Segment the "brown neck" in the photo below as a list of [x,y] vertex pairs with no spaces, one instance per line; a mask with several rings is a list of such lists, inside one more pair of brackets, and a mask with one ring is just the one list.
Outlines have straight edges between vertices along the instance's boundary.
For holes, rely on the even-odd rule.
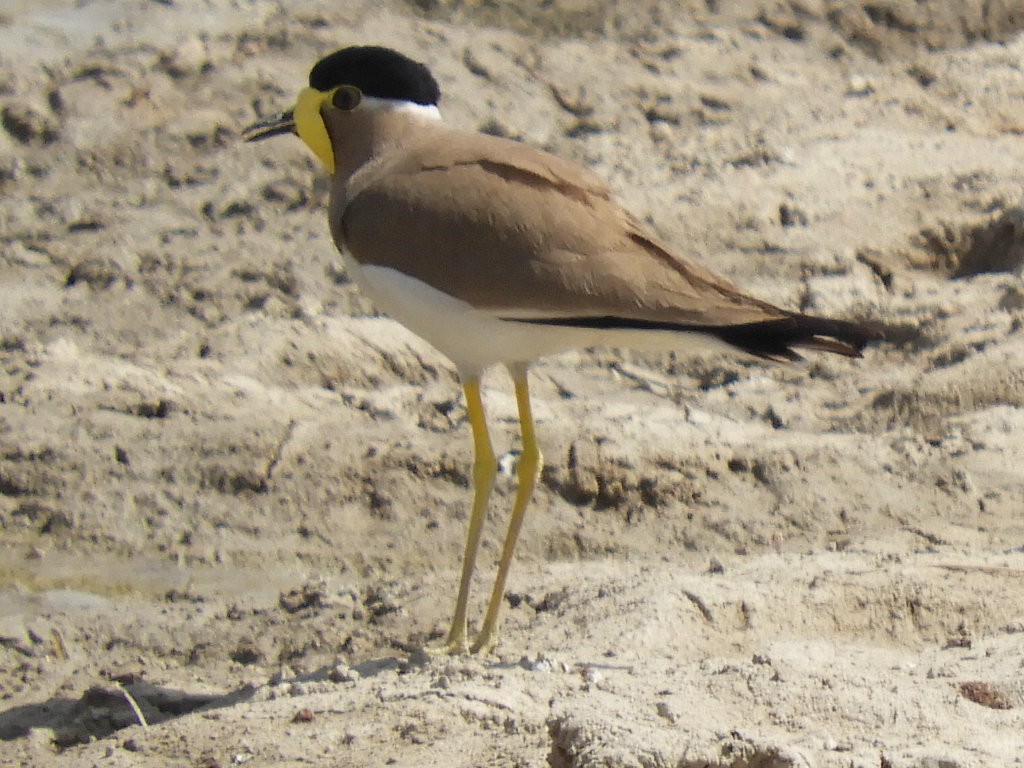
[[432,118],[400,108],[392,110],[383,109],[370,111],[358,109],[351,112],[332,111],[325,115],[326,126],[331,139],[336,165],[334,177],[335,184],[346,181],[363,165],[409,142]]
[[378,159],[412,142],[426,129],[439,124],[436,119],[414,111],[398,109],[394,110],[357,110],[350,112],[329,111],[324,118],[335,156],[335,171],[331,181],[329,222],[333,239],[339,248],[343,249],[342,215],[348,203],[353,179],[361,169],[370,170]]

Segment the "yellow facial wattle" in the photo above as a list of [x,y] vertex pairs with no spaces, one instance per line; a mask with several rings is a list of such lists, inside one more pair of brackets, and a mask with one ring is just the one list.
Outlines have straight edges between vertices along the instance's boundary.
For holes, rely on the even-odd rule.
[[329,91],[325,93],[307,86],[300,92],[294,110],[295,127],[299,136],[333,175],[335,168],[335,159],[329,136],[321,112],[322,104],[330,101],[333,92]]

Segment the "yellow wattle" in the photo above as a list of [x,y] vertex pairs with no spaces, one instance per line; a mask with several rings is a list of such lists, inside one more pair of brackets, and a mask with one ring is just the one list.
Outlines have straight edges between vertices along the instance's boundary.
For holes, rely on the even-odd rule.
[[335,168],[335,159],[329,136],[320,110],[322,105],[330,99],[332,95],[331,91],[324,93],[310,87],[306,87],[299,94],[293,113],[297,132],[300,137],[333,175]]

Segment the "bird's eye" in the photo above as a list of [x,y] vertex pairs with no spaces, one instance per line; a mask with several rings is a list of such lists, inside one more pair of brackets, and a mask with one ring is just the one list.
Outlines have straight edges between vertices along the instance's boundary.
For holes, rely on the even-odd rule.
[[331,102],[333,106],[344,111],[351,111],[360,103],[362,96],[361,92],[357,87],[349,85],[342,85],[336,89],[332,97]]

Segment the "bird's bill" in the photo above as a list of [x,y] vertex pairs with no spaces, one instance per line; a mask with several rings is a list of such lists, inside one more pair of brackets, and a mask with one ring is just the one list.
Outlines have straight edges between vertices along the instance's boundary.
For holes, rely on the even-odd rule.
[[242,137],[248,143],[288,133],[299,136],[322,162],[332,175],[335,169],[335,161],[333,149],[321,111],[322,106],[329,103],[337,88],[322,92],[307,86],[300,92],[294,108],[279,115],[253,124],[243,130]]
[[245,142],[253,142],[285,134],[297,134],[294,110],[289,110],[279,115],[259,121],[245,128],[241,133]]

